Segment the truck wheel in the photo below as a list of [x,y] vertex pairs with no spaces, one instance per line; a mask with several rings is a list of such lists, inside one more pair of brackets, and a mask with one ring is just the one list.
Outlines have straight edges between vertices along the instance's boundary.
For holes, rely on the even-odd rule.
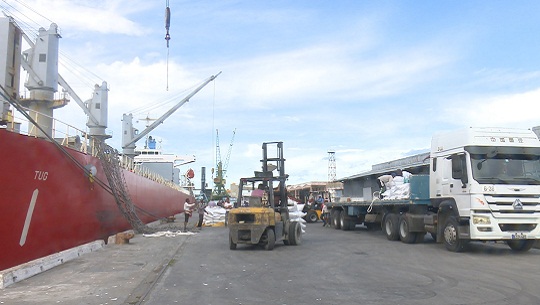
[[300,245],[301,243],[301,238],[302,232],[300,223],[296,222],[291,222],[289,228],[288,240],[290,245]]
[[402,242],[410,244],[415,243],[417,234],[409,231],[410,227],[410,225],[406,217],[402,216],[399,221],[399,235],[400,239]]
[[233,240],[231,236],[229,236],[229,242],[230,250],[236,250],[237,246],[237,244],[233,242]]
[[388,213],[384,219],[384,228],[385,234],[388,240],[393,241],[395,241],[399,239],[399,216],[393,213]]
[[339,230],[341,227],[340,223],[341,211],[337,210],[335,210],[332,214],[332,227],[333,225],[334,229]]
[[266,236],[267,241],[264,247],[267,250],[273,250],[275,245],[275,234],[273,229],[269,228],[266,231]]
[[306,220],[308,223],[317,222],[318,218],[317,213],[313,211],[309,211],[306,217],[307,218]]
[[511,240],[507,241],[508,246],[514,251],[519,252],[525,252],[531,249],[533,246],[535,242],[535,240]]
[[458,230],[459,225],[455,216],[449,216],[446,220],[443,231],[444,244],[447,250],[454,252],[460,252],[464,250],[468,241],[459,239]]
[[350,230],[349,221],[350,220],[346,219],[345,211],[341,211],[339,217],[339,224],[341,228],[341,229],[345,231]]

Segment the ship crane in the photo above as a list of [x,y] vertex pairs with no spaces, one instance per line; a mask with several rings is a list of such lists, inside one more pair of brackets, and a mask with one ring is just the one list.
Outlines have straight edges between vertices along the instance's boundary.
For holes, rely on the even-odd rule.
[[[67,98],[60,100],[54,100],[53,95],[57,90],[58,83],[88,116],[89,135],[103,139],[111,137],[106,134],[107,123],[108,97],[108,92],[107,83],[103,81],[101,85],[95,85],[94,91],[91,99],[86,101],[82,100],[62,76],[58,72],[58,49],[60,36],[57,25],[52,23],[48,30],[41,28],[35,43],[14,21],[13,24],[19,30],[21,35],[31,48],[24,51],[22,56],[17,55],[22,67],[27,71],[28,75],[25,85],[30,91],[30,99],[20,99],[23,106],[30,108],[30,113],[37,112],[47,114],[40,116],[40,123],[45,129],[45,134],[52,135],[53,114],[53,110],[65,106],[68,102]],[[34,128],[29,128],[29,130],[37,130]],[[40,60],[47,57],[46,61]]]
[[236,129],[233,132],[227,155],[225,162],[221,162],[221,156],[219,142],[219,133],[217,129],[216,130],[216,178],[214,178],[214,187],[212,197],[212,199],[217,200],[221,199],[229,196],[226,190],[225,183],[226,185],[226,179],[225,179],[227,171],[235,135]]
[[219,73],[210,77],[173,107],[155,121],[140,133],[133,126],[133,114],[123,114],[122,127],[123,130],[122,135],[122,142],[123,154],[133,157],[136,155],[135,150],[136,146],[135,143],[144,137],[158,126],[163,123],[166,119],[187,102],[192,97],[202,89],[209,83],[219,76],[221,73],[220,71]]

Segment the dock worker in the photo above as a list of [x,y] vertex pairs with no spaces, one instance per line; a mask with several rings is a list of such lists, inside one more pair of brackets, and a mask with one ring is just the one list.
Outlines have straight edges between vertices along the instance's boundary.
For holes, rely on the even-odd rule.
[[190,204],[190,199],[188,198],[186,198],[184,205],[185,222],[184,223],[184,232],[187,232],[187,225],[190,217],[191,217],[194,206],[195,208],[195,203]]
[[202,229],[202,225],[204,220],[204,215],[206,214],[210,214],[206,210],[207,205],[204,201],[204,199],[200,199],[199,204],[198,202],[197,210],[199,219],[198,220],[197,227],[200,231]]

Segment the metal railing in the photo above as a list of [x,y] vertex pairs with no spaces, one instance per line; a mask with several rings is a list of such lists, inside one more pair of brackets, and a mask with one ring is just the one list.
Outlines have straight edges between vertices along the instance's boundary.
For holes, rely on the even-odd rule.
[[[84,153],[88,153],[88,148],[90,145],[87,131],[81,130],[67,123],[42,113],[36,112],[32,112],[34,121],[39,122],[41,116],[51,120],[52,124],[52,131],[51,135],[60,145],[77,150]],[[14,132],[37,138],[39,133],[37,127],[29,122],[25,117],[16,115],[15,117],[10,116],[9,122],[5,128],[9,131]],[[27,111],[30,109],[23,108]]]
[[133,158],[123,155],[122,154],[120,162],[121,167],[138,175],[159,183],[166,185],[179,191],[185,190],[183,188],[169,180],[166,179],[162,176],[150,170],[143,165],[135,163]]

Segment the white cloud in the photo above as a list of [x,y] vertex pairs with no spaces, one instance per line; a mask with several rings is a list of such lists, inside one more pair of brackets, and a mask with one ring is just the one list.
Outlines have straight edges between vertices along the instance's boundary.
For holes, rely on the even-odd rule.
[[440,119],[456,121],[467,126],[492,127],[518,127],[529,128],[540,124],[540,116],[538,112],[540,99],[540,88],[525,92],[511,94],[489,95],[464,100],[450,108],[446,108],[446,116]]
[[[26,23],[30,24],[37,23],[44,27],[50,23],[50,20],[58,24],[61,30],[67,33],[74,33],[78,31],[91,32],[95,32],[103,34],[108,33],[112,33],[135,36],[144,34],[148,32],[143,26],[131,20],[128,16],[135,13],[143,12],[153,6],[149,1],[103,0],[90,1],[72,0],[37,0],[33,1],[25,1],[25,7],[18,3],[13,6],[18,9],[11,12]],[[24,11],[24,14],[19,14],[18,11]]]
[[293,103],[297,106],[331,100],[335,102],[345,100],[358,102],[374,98],[398,95],[433,81],[441,75],[443,68],[454,60],[452,56],[438,52],[436,47],[424,46],[372,55],[361,47],[352,49],[344,44],[340,46],[315,46],[269,55],[257,56],[228,64],[225,69],[228,92],[226,99],[237,102],[245,100],[250,102],[244,106],[268,107],[270,100],[273,106]]

